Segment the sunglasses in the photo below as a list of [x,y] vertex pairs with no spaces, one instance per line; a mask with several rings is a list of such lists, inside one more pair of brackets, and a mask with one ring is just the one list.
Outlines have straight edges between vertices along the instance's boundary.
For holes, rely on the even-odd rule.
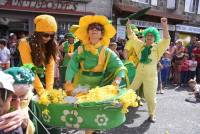
[[46,38],[50,38],[49,37],[53,39],[55,35],[55,34],[42,33],[42,36]]
[[29,99],[25,96],[19,96],[21,97],[13,95],[12,97],[12,101],[14,101],[18,99],[20,99],[20,101],[24,100],[28,100]]
[[95,29],[99,31],[103,31],[103,26],[99,24],[95,23],[92,23],[94,24],[90,24],[88,27],[88,30],[92,30]]

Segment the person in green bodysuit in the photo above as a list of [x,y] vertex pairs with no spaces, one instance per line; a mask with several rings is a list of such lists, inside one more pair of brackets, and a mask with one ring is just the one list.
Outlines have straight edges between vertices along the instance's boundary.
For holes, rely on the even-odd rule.
[[63,52],[64,52],[64,57],[61,68],[61,81],[63,84],[65,77],[64,79],[65,75],[63,75],[63,72],[64,74],[67,68],[67,66],[74,52],[78,47],[80,44],[80,42],[79,41],[75,41],[75,37],[73,33],[70,32],[65,35],[66,41],[62,43],[62,44],[59,49]]
[[115,35],[116,31],[114,27],[109,23],[108,19],[104,16],[99,16],[95,15],[93,16],[85,16],[81,18],[79,23],[79,27],[75,33],[75,34],[82,43],[74,53],[73,57],[69,62],[66,72],[65,80],[66,80],[64,87],[67,93],[69,93],[75,88],[79,85],[87,85],[91,88],[98,86],[102,86],[110,84],[116,85],[120,85],[121,80],[126,76],[127,71],[122,62],[115,53],[108,48],[109,43],[111,38]]

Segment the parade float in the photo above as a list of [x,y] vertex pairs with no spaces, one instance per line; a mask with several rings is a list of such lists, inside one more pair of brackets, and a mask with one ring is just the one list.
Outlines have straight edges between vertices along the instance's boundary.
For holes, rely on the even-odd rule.
[[[133,107],[137,107],[139,98],[133,90],[128,90],[124,88],[119,88],[112,85],[108,85],[103,87],[98,87],[88,90],[83,86],[81,90],[84,92],[77,92],[73,94],[76,96],[67,96],[65,92],[61,89],[57,90],[58,89],[54,89],[44,92],[40,97],[36,96],[34,97],[33,102],[35,105],[38,115],[37,113],[38,118],[42,121],[42,123],[48,126],[63,128],[88,129],[87,128],[98,130],[105,130],[117,127],[124,123],[126,119],[125,115],[128,111],[129,106]],[[80,90],[80,86],[77,90]]]

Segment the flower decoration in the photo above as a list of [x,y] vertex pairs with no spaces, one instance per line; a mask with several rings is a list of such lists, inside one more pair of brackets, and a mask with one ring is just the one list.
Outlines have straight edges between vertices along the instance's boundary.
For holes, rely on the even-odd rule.
[[109,119],[108,118],[105,114],[100,114],[102,115],[98,114],[95,119],[95,123],[96,122],[98,126],[106,126]]
[[88,15],[81,17],[79,23],[79,28],[76,30],[75,35],[82,41],[84,45],[90,43],[89,40],[88,32],[87,29],[88,31],[88,26],[93,23],[97,23],[102,25],[104,28],[104,35],[101,41],[101,45],[102,44],[106,46],[108,46],[111,38],[115,35],[116,31],[114,27],[113,28],[112,24],[110,24],[108,19],[106,18],[108,17],[98,15]]
[[83,118],[80,116],[78,116],[78,112],[75,110],[69,111],[71,110],[65,110],[63,111],[64,115],[61,116],[61,121],[65,122],[66,127],[68,127],[73,128],[71,127],[75,128],[79,128],[81,123],[83,122]]
[[51,116],[49,114],[49,110],[48,109],[44,109],[42,112],[42,117],[45,122],[50,122],[51,118]]
[[60,104],[64,103],[64,97],[66,97],[66,93],[61,89],[57,90],[58,89],[50,89],[52,90],[47,90],[41,95],[39,99],[39,103],[45,105],[50,105],[48,104],[52,103],[56,104],[54,103]]

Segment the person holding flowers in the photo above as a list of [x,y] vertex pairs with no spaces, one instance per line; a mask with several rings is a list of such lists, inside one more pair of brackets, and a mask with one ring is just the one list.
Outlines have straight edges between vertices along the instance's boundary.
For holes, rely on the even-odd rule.
[[120,85],[121,81],[126,75],[126,68],[124,67],[122,62],[115,53],[111,51],[108,47],[111,38],[115,35],[116,31],[114,27],[109,23],[108,19],[104,16],[100,16],[96,15],[92,16],[88,15],[80,18],[79,24],[79,28],[76,30],[75,35],[82,43],[74,53],[71,60],[69,62],[65,78],[66,82],[64,86],[65,90],[69,94],[79,85],[87,85],[91,88],[98,86],[102,86],[111,84],[116,85]]
[[132,83],[129,88],[135,90],[139,89],[142,83],[143,85],[144,96],[147,102],[148,108],[149,116],[148,120],[151,122],[155,122],[156,120],[155,116],[156,100],[156,93],[158,84],[157,69],[157,64],[163,54],[169,45],[170,43],[170,38],[168,30],[167,18],[161,18],[161,23],[163,30],[163,38],[160,42],[160,37],[159,33],[157,29],[153,27],[150,27],[144,30],[143,35],[144,33],[144,42],[138,39],[134,32],[131,31],[131,28],[129,28],[130,21],[128,21],[127,26],[127,31],[132,34],[130,38],[131,45],[128,47],[132,47],[128,49],[134,49],[139,60],[139,62],[136,71],[136,75]]
[[44,92],[44,88],[48,90],[53,89],[54,79],[54,68],[58,50],[57,45],[56,39],[55,38],[55,34],[57,31],[57,25],[56,21],[54,17],[49,15],[38,15],[34,20],[34,22],[36,26],[35,31],[33,35],[27,38],[24,38],[20,40],[18,48],[20,53],[21,59],[23,64],[34,64],[37,68],[34,84],[34,88],[35,88],[38,95],[40,95]]

